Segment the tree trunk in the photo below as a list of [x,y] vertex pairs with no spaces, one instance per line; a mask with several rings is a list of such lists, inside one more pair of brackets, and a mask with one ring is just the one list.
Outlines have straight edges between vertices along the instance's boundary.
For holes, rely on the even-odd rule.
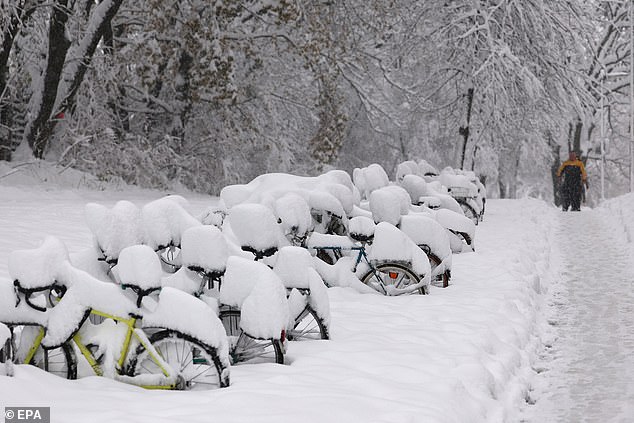
[[[68,66],[69,75],[70,73],[69,83],[64,86],[64,90],[57,96],[55,116],[69,112],[72,114],[74,110],[76,100],[76,96],[82,83],[89,65],[100,41],[105,34],[111,29],[111,22],[124,0],[104,0],[94,9],[89,21],[88,26],[92,31],[88,32],[80,42],[76,53],[78,57],[73,60]],[[42,134],[48,139],[49,138],[60,119],[51,119],[46,122],[46,127]]]
[[470,122],[471,118],[473,101],[474,97],[474,88],[469,88],[466,95],[467,99],[467,109],[465,125],[459,128],[459,134],[462,135],[463,139],[461,154],[460,159],[460,168],[464,170],[466,158],[466,153],[470,131]]
[[335,77],[324,74],[320,77],[319,115],[319,127],[317,132],[309,142],[312,156],[321,164],[330,164],[337,158],[342,144],[345,133],[345,124],[346,118],[340,107],[336,81]]
[[580,155],[581,151],[581,136],[583,127],[583,123],[580,119],[576,122],[575,126],[574,135],[572,146],[572,150],[570,151],[573,151],[577,153],[577,155]]
[[[104,0],[94,9],[88,23],[89,32],[80,40],[73,59],[66,64],[66,55],[70,46],[70,41],[66,39],[64,33],[69,11],[66,7],[68,0],[58,0],[59,6],[54,8],[49,33],[49,56],[44,75],[44,85],[42,91],[42,99],[32,124],[28,129],[25,136],[34,153],[35,157],[43,158],[51,136],[57,124],[65,113],[73,113],[77,93],[83,80],[88,67],[100,40],[110,30],[110,22],[117,12],[123,0]],[[60,88],[61,77],[63,69],[69,77]]]
[[[20,0],[14,7],[8,20],[8,25],[2,35],[2,42],[0,46],[0,160],[10,161],[14,146],[13,141],[14,114],[13,106],[8,100],[11,96],[7,83],[9,76],[9,60],[15,38],[23,26],[33,13],[37,2],[30,2],[27,0]],[[5,8],[0,6],[0,12],[6,13]]]
[[553,197],[555,205],[559,207],[561,205],[560,186],[560,181],[557,176],[557,172],[561,163],[560,154],[561,146],[554,141],[550,133],[547,135],[548,139],[548,145],[550,146],[551,150],[552,163],[550,168],[553,187]]
[[500,155],[498,159],[498,181],[500,198],[515,198],[517,195],[517,179],[521,156],[522,146],[522,142],[516,142],[505,147],[500,151]]
[[39,92],[34,93],[37,98],[32,120],[28,122],[25,131],[24,138],[28,143],[36,158],[43,158],[47,145],[48,135],[44,134],[47,122],[50,118],[55,105],[57,93],[67,52],[71,43],[66,37],[65,30],[70,11],[67,7],[68,0],[57,0],[53,5],[49,24],[48,39],[48,52],[47,63],[42,76],[42,83]]

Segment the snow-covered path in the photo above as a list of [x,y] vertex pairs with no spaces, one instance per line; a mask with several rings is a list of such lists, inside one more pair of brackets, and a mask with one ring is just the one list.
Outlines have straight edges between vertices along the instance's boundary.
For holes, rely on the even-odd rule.
[[622,236],[623,229],[608,209],[585,210],[580,213],[566,213],[561,215],[557,239],[561,253],[561,280],[553,284],[552,313],[549,323],[553,326],[554,338],[545,367],[550,369],[543,373],[546,382],[543,388],[549,392],[538,394],[534,421],[571,422],[634,422],[634,274],[629,248]]

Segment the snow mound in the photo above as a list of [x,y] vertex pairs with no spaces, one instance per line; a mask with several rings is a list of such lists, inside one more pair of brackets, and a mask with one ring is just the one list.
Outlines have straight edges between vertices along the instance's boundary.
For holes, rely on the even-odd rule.
[[232,231],[241,246],[255,251],[262,252],[269,250],[278,248],[283,236],[271,209],[261,204],[240,204],[233,207],[229,210],[228,220]]
[[128,201],[118,201],[111,210],[102,205],[94,203],[88,203],[85,207],[85,215],[87,224],[93,235],[99,248],[108,262],[113,262],[117,260],[120,252],[126,247],[143,243],[143,236],[141,228],[141,217],[139,207]]
[[153,249],[145,245],[135,245],[123,249],[120,254],[118,262],[113,271],[116,271],[119,280],[122,285],[138,286],[141,290],[147,290],[157,288],[161,286],[161,279],[163,275],[161,267],[160,259]]
[[157,250],[171,246],[179,246],[183,232],[190,227],[200,226],[202,223],[186,211],[187,202],[182,196],[172,195],[148,203],[142,207],[141,212],[142,227],[144,232],[145,243],[155,250]]
[[202,270],[207,273],[220,273],[224,272],[229,254],[227,241],[221,231],[216,226],[211,226],[204,225],[187,229],[183,234],[181,242],[181,261],[183,266]]
[[353,180],[355,185],[361,193],[362,198],[368,199],[370,195],[374,190],[387,186],[389,183],[389,179],[384,169],[378,164],[372,164],[363,168],[355,168],[353,172]]
[[18,280],[21,287],[25,289],[34,290],[39,290],[47,288],[53,285],[56,281],[60,265],[69,259],[68,251],[65,245],[57,238],[48,236],[38,248],[34,249],[13,251],[9,256],[9,272],[13,280]]
[[240,325],[244,332],[253,337],[265,339],[279,338],[281,331],[286,328],[289,321],[289,311],[286,296],[286,289],[277,274],[267,266],[261,263],[248,260],[240,257],[233,256],[228,259],[225,275],[220,291],[219,300],[221,304],[241,309],[241,321]]

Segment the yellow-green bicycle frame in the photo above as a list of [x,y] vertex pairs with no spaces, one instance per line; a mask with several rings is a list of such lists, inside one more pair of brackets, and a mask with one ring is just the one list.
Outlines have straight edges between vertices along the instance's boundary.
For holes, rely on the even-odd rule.
[[[176,382],[177,378],[174,369],[167,363],[163,359],[149,341],[143,330],[136,327],[137,317],[124,318],[95,310],[91,310],[91,314],[111,319],[127,326],[126,332],[121,349],[121,353],[117,363],[117,370],[121,371],[123,368],[129,353],[131,342],[133,337],[146,349],[152,360],[158,367],[167,381],[174,380],[171,382],[154,385],[138,385],[147,389],[160,389],[167,390],[176,389]],[[72,337],[72,341],[91,367],[96,375],[103,376],[104,372],[94,355],[86,345],[82,342],[79,331]],[[24,363],[31,363],[37,351],[41,346],[41,342],[45,335],[45,329],[41,326],[38,333],[24,359]],[[125,377],[126,382],[134,383],[134,377]]]

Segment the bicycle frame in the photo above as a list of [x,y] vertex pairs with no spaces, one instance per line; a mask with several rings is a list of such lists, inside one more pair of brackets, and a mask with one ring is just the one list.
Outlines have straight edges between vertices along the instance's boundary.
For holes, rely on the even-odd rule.
[[369,260],[364,246],[340,247],[341,246],[336,247],[330,246],[316,246],[318,247],[313,246],[308,248],[318,250],[326,250],[338,252],[345,251],[358,251],[354,267],[351,271],[356,272],[358,266],[363,258],[368,265],[369,265],[371,269],[374,269]]
[[313,246],[308,248],[318,250],[328,250],[337,252],[346,251],[356,251],[358,252],[352,272],[356,273],[358,267],[362,260],[367,264],[370,270],[375,276],[379,282],[384,295],[387,294],[388,291],[382,279],[378,273],[376,267],[372,264],[368,258],[366,251],[365,246],[361,245],[359,246],[343,247],[339,246],[335,247],[331,246]]
[[[117,361],[117,374],[124,377],[126,382],[134,383],[134,377],[126,377],[120,373],[124,366],[129,355],[131,342],[133,337],[145,348],[152,359],[161,371],[168,383],[164,384],[150,385],[138,385],[147,389],[174,389],[176,386],[177,375],[173,368],[162,359],[150,342],[144,331],[136,326],[139,318],[133,316],[128,318],[124,318],[95,310],[91,310],[91,314],[111,319],[126,326],[126,331],[122,346],[120,355]],[[79,350],[86,359],[96,375],[103,376],[103,370],[94,355],[86,345],[82,342],[80,333],[78,332],[72,337],[73,341]]]
[[[138,384],[138,386],[148,389],[159,389],[168,390],[175,389],[178,376],[172,367],[162,359],[156,350],[152,345],[142,329],[135,327],[139,319],[135,317],[124,318],[95,310],[91,310],[91,314],[112,319],[126,326],[126,331],[121,350],[120,355],[116,362],[117,376],[121,377],[125,382],[134,383],[135,377],[121,374],[123,368],[129,355],[131,342],[134,337],[147,351],[151,358],[162,372],[167,383],[152,385],[148,385]],[[80,333],[78,332],[72,337],[72,341],[81,353],[97,376],[103,376],[104,372],[98,361],[90,349],[83,342]],[[37,351],[41,346],[42,341],[45,335],[45,327],[40,327],[38,333],[25,357],[24,362],[29,363],[32,361]]]

